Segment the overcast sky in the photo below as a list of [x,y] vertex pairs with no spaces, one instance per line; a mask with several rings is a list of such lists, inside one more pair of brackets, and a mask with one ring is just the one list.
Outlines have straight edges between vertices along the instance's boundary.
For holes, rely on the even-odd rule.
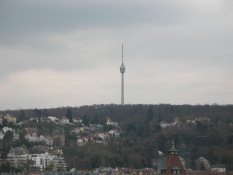
[[116,0],[0,0],[0,110],[11,109],[38,108],[46,108],[64,106],[78,106],[82,105],[120,103],[120,84],[121,44],[124,43],[124,54],[126,70],[125,77],[125,104],[157,104],[161,103],[182,104],[233,104],[233,0],[227,0]]

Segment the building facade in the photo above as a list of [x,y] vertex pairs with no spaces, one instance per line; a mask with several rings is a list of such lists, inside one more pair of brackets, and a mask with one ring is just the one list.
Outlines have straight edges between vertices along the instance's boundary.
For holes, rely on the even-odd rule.
[[175,148],[174,143],[173,141],[172,147],[164,157],[163,157],[158,165],[157,172],[158,175],[187,175],[186,171],[183,165],[182,164],[181,159],[179,155],[179,151]]

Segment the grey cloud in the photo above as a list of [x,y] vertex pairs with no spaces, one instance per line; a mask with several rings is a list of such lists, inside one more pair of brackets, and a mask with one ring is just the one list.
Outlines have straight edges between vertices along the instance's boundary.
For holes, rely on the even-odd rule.
[[[130,27],[135,29],[139,26],[153,19],[161,18],[163,11],[159,6],[152,7],[145,5],[129,3],[114,3],[107,1],[34,1],[25,0],[21,1],[9,0],[4,0],[1,5],[0,20],[1,24],[0,31],[1,60],[0,60],[2,67],[0,70],[1,75],[5,74],[29,69],[50,68],[61,70],[73,69],[74,68],[79,69],[97,63],[89,55],[89,61],[87,55],[80,55],[79,53],[80,49],[75,48],[77,53],[72,55],[64,51],[65,49],[63,44],[51,41],[47,41],[47,37],[51,37],[51,35],[62,35],[73,32],[92,29],[92,30],[96,28],[103,31],[103,33],[107,30],[111,30],[115,31]],[[77,38],[77,42],[82,42],[85,40],[92,40],[86,36],[86,38]],[[103,38],[107,35],[101,34]]]
[[[181,2],[165,1],[146,1],[142,3],[138,3],[133,1],[119,1],[115,2],[107,1],[97,1],[93,0],[89,1],[63,1],[59,0],[43,1],[31,1],[27,0],[19,1],[11,0],[7,1],[5,0],[2,6],[4,7],[0,18],[2,25],[0,29],[0,43],[3,47],[10,48],[6,54],[2,54],[4,67],[0,70],[1,74],[13,71],[21,71],[30,68],[54,68],[60,70],[65,70],[74,68],[78,69],[98,63],[89,56],[79,54],[80,48],[75,47],[77,53],[70,54],[64,51],[66,46],[61,43],[56,43],[56,41],[47,41],[46,39],[52,35],[63,35],[67,33],[71,33],[77,31],[98,29],[97,36],[100,32],[102,39],[109,37],[110,33],[103,34],[108,31],[112,31],[112,35],[119,38],[123,41],[128,38],[136,38],[140,39],[136,43],[143,41],[144,47],[148,47],[144,51],[151,55],[156,51],[156,56],[170,57],[172,55],[176,58],[176,53],[180,53],[180,49],[184,45],[175,43],[179,40],[180,30],[176,33],[167,33],[163,28],[173,29],[173,25],[176,26],[185,21],[189,13],[185,7],[181,6]],[[150,24],[161,27],[158,38],[153,38],[153,29],[149,29],[147,38],[141,38],[146,31],[140,26],[146,26]],[[94,40],[95,34],[89,36],[77,38],[77,42],[82,42],[86,40]],[[101,38],[96,38],[101,42]],[[184,53],[190,51],[186,49]],[[121,34],[126,32],[125,36]],[[135,35],[131,34],[136,31]],[[22,50],[26,52],[22,54]]]
[[168,3],[161,3],[162,1],[155,3],[143,4],[145,3],[134,3],[131,1],[118,2],[106,1],[52,1],[49,3],[45,1],[38,2],[25,0],[23,1],[5,1],[4,8],[0,18],[2,25],[0,29],[0,42],[7,42],[20,44],[20,39],[28,36],[33,37],[33,35],[40,35],[44,33],[70,31],[90,28],[91,27],[99,27],[103,28],[106,27],[115,28],[136,27],[144,24],[150,22],[160,25],[165,24],[169,24],[179,22],[184,16],[184,10],[179,7],[179,3],[171,3],[172,1]]
[[[57,73],[53,78],[64,76],[62,80],[57,82],[57,87],[71,82],[69,77],[73,75],[71,70],[77,71],[73,78],[82,74],[81,88],[78,79],[74,91],[67,87],[71,94],[63,104],[73,100],[69,105],[75,105],[75,100],[80,99],[79,104],[88,103],[88,101],[104,103],[93,90],[91,97],[78,96],[74,99],[70,98],[77,91],[86,90],[86,86],[95,88],[101,86],[99,90],[102,94],[106,94],[110,87],[115,87],[109,92],[106,103],[116,102],[116,97],[118,93],[119,67],[121,56],[121,43],[125,43],[126,87],[126,98],[128,103],[153,103],[157,102],[174,103],[211,103],[215,102],[224,103],[232,102],[232,91],[233,83],[231,79],[233,72],[232,68],[233,26],[232,20],[233,16],[231,1],[221,0],[214,1],[208,0],[204,1],[200,0],[191,1],[177,0],[160,0],[156,1],[148,0],[141,1],[129,0],[110,1],[106,0],[44,0],[36,1],[24,0],[20,1],[14,0],[1,0],[0,5],[0,87],[3,87],[2,95],[6,89],[9,95],[11,87],[20,85],[23,94],[14,93],[7,101],[6,106],[20,107],[18,97],[28,99],[21,101],[29,108],[32,100],[37,106],[55,106],[59,104],[52,102],[46,104],[47,98],[63,100],[56,93],[51,96],[53,84],[49,80],[44,82],[42,77],[52,70]],[[28,86],[27,79],[33,80],[34,72],[26,77],[24,82],[17,81],[18,75],[13,80],[9,77],[19,74],[23,77],[28,72],[37,70],[43,74],[38,80],[36,98],[23,89]],[[45,95],[40,94],[40,84],[48,86],[44,90]],[[82,71],[88,72],[90,76],[95,78],[88,81]],[[103,74],[96,76],[101,70],[106,70]],[[4,106],[4,99],[1,95],[2,102]],[[105,73],[110,75],[104,78]],[[71,71],[70,75],[65,73]],[[109,82],[105,87],[104,83]],[[64,93],[62,87],[60,91]],[[137,96],[134,94],[142,94]]]

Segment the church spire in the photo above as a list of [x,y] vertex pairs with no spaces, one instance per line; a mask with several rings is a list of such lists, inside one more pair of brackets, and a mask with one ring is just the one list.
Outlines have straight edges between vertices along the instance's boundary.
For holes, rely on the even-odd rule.
[[168,154],[173,155],[179,155],[179,151],[175,148],[174,138],[172,142],[172,147],[171,148],[168,152]]

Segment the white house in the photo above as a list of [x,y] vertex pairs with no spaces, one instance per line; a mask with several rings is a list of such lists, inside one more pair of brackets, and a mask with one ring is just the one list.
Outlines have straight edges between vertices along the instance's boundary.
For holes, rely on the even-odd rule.
[[109,126],[118,127],[118,122],[113,122],[108,116],[106,124]]
[[63,124],[69,124],[69,119],[65,117],[62,117],[61,122]]
[[221,172],[225,173],[226,172],[226,168],[225,165],[219,164],[215,164],[217,165],[212,165],[211,167],[211,171]]
[[29,167],[38,169],[43,170],[48,167],[49,164],[52,163],[54,164],[55,168],[61,168],[65,170],[66,170],[66,164],[63,158],[64,157],[60,157],[56,155],[52,155],[47,152],[46,153],[38,154],[33,154],[31,155],[31,159],[33,163],[33,164]]
[[36,133],[29,133],[25,135],[25,139],[29,141],[30,142],[39,142],[39,138],[38,138]]
[[87,142],[88,144],[88,138],[86,137],[79,137],[81,138],[77,138],[77,145],[81,146],[86,144]]
[[53,145],[53,138],[51,137],[46,137],[45,140],[45,144],[51,146]]
[[59,121],[60,120],[56,117],[52,116],[48,116],[48,120],[49,119],[53,122]]
[[11,131],[12,133],[12,128],[7,127],[3,127],[2,131],[5,133],[8,131]]
[[0,132],[0,140],[3,140],[4,136],[4,133],[2,132]]
[[174,125],[178,124],[178,121],[176,121],[169,123],[165,121],[161,121],[160,124],[161,127],[164,128],[172,126],[176,126]]
[[17,168],[22,168],[20,167],[24,168],[27,165],[29,158],[28,150],[24,149],[26,148],[20,147],[15,147],[11,148],[7,156],[7,160],[9,161],[11,165]]
[[56,156],[55,155],[51,155],[46,152],[47,153],[37,154],[33,154],[31,155],[31,159],[33,162],[33,164],[29,167],[36,168],[42,170],[44,170],[49,164]]
[[108,132],[111,136],[118,137],[120,136],[120,132],[117,130],[111,130]]

